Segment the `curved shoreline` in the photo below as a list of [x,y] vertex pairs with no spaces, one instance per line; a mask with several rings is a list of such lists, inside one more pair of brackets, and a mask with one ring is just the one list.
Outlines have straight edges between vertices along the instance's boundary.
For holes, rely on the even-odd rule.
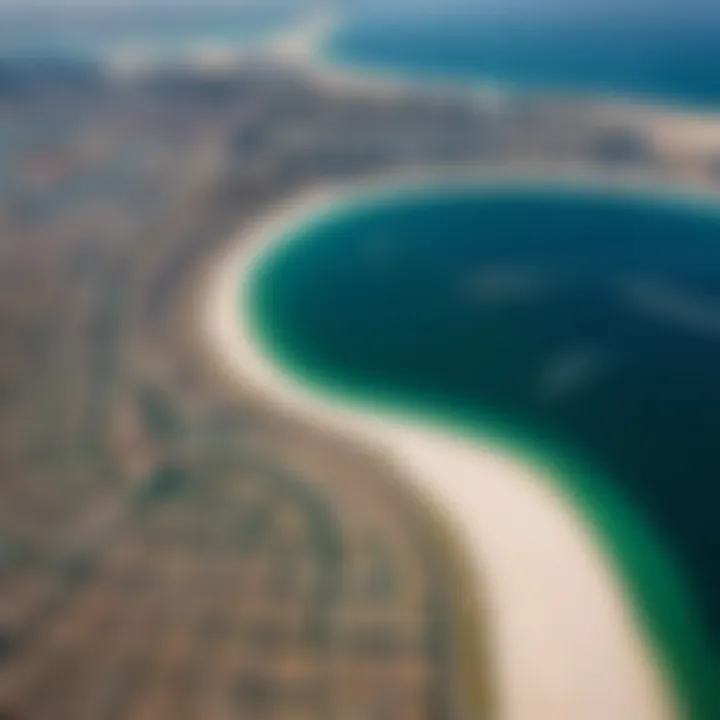
[[[282,373],[258,346],[246,302],[238,302],[238,288],[274,244],[288,240],[287,233],[293,226],[341,205],[381,197],[386,190],[427,191],[438,176],[400,175],[345,188],[307,192],[254,224],[218,261],[209,283],[205,321],[211,344],[228,375],[250,387],[275,406],[325,430],[344,433],[386,451],[410,476],[416,488],[456,524],[486,589],[497,641],[494,647],[500,704],[505,718],[547,717],[551,719],[609,717],[669,718],[680,716],[671,686],[661,672],[659,659],[637,625],[635,609],[590,529],[581,521],[581,514],[558,489],[554,479],[516,459],[427,424],[369,416],[309,390]],[[483,180],[475,173],[442,176],[443,187],[478,185]],[[655,191],[655,185],[640,177],[626,186]],[[505,172],[505,178],[532,181],[533,173]],[[588,173],[567,175],[567,180],[593,181]],[[678,190],[659,185],[656,190],[677,198]],[[495,174],[486,181],[496,186],[499,178]],[[447,467],[454,467],[453,478],[447,478]],[[609,187],[607,180],[599,179],[598,187]]]

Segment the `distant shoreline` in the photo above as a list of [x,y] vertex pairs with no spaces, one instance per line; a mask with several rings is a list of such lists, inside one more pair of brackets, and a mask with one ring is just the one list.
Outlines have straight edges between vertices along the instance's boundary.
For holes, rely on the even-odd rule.
[[[486,170],[481,177],[469,170],[461,173],[401,173],[341,189],[319,189],[303,194],[241,233],[226,253],[216,258],[202,315],[211,347],[228,376],[254,390],[261,398],[324,431],[341,432],[383,450],[412,478],[417,489],[456,523],[486,588],[489,582],[491,615],[497,626],[497,670],[502,717],[521,720],[546,701],[550,720],[583,717],[640,717],[650,719],[679,717],[669,681],[663,678],[653,651],[640,633],[627,597],[590,531],[562,496],[550,491],[554,481],[525,463],[447,433],[434,425],[373,417],[309,390],[281,372],[263,351],[253,329],[246,297],[237,306],[238,288],[278,242],[285,242],[292,227],[347,203],[372,199],[391,189],[426,191],[439,183],[443,189],[498,182],[498,175]],[[548,562],[566,568],[568,581],[532,610],[536,618],[531,621],[524,598],[547,596],[542,569]],[[585,643],[607,659],[599,668],[564,655],[575,633],[582,631]],[[602,188],[608,179],[575,170],[552,175]],[[664,186],[670,197],[677,197],[677,190],[639,177],[626,185],[629,190],[660,192]],[[499,181],[528,180],[547,176],[548,168],[537,168],[537,173],[506,170]],[[508,537],[505,520],[526,512],[521,538]],[[556,538],[546,562],[531,555],[551,536]],[[563,587],[576,598],[574,613],[562,601]],[[558,618],[558,601],[564,607],[561,627],[549,627],[548,618]],[[588,676],[604,676],[588,691]],[[448,482],[447,467],[454,467],[452,482]],[[688,197],[704,202],[704,196],[691,193]],[[523,622],[531,628],[521,633]]]

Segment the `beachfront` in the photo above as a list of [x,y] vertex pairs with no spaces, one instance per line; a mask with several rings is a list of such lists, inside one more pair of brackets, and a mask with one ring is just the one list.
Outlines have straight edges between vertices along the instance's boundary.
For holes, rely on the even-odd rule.
[[[409,423],[402,419],[371,416],[310,392],[298,382],[282,373],[257,343],[247,295],[238,293],[264,256],[294,225],[347,199],[347,191],[321,190],[302,195],[281,209],[276,209],[235,239],[227,253],[219,255],[208,284],[203,319],[211,346],[225,372],[272,404],[327,432],[340,432],[386,452],[405,473],[412,487],[458,529],[458,535],[475,575],[472,582],[483,596],[492,625],[491,648],[501,716],[512,720],[530,717],[556,719],[634,717],[651,720],[679,716],[652,646],[643,635],[625,591],[599,548],[597,538],[549,477],[498,450],[451,436],[436,428]],[[392,186],[387,180],[362,186],[360,193]]]

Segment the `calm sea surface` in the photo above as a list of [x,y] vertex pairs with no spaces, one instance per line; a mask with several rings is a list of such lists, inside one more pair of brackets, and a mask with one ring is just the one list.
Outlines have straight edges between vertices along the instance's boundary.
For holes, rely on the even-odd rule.
[[707,10],[664,12],[629,12],[634,3],[628,1],[626,10],[607,11],[543,12],[538,11],[481,13],[455,12],[374,14],[354,18],[327,44],[328,55],[337,62],[421,79],[436,78],[490,82],[513,88],[578,92],[698,106],[720,106],[720,9],[707,2]]

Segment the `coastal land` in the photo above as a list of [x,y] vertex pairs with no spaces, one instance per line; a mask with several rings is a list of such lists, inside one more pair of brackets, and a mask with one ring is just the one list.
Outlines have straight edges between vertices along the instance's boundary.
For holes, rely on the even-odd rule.
[[13,174],[2,176],[0,282],[2,337],[0,432],[3,492],[0,508],[0,712],[7,718],[216,718],[272,712],[273,717],[343,717],[388,713],[392,718],[484,717],[682,718],[683,709],[592,532],[544,474],[514,458],[425,426],[361,416],[309,394],[276,369],[260,349],[237,298],[242,280],[290,225],[352,193],[419,179],[440,185],[450,177],[579,175],[712,191],[720,189],[720,121],[674,111],[520,96],[489,103],[459,89],[425,92],[420,88],[326,83],[311,67],[268,57],[241,64],[182,65],[117,76],[85,67],[11,69],[1,87],[2,134],[13,138]]

